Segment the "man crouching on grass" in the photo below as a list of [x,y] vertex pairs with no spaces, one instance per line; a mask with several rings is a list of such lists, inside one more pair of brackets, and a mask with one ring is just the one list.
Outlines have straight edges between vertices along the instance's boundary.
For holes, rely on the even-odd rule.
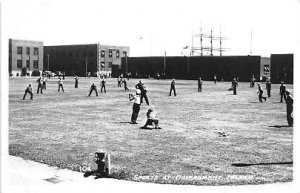
[[137,120],[140,109],[141,101],[141,90],[137,89],[136,91],[136,95],[134,96],[133,94],[129,94],[129,99],[130,101],[134,100],[133,109],[132,115],[131,118],[131,124],[137,124],[136,120]]
[[23,97],[23,99],[24,101],[27,94],[28,92],[31,96],[30,99],[33,100],[33,96],[31,84],[29,84],[25,91],[25,93]]
[[143,129],[147,129],[148,124],[149,125],[152,125],[154,129],[161,129],[158,125],[159,121],[157,117],[157,113],[154,109],[154,107],[152,107],[148,109],[147,116],[147,120],[146,124],[141,128]]

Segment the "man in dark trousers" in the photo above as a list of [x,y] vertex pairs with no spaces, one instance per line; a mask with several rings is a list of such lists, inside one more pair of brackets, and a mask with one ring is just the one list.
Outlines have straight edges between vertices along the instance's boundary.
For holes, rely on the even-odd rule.
[[104,78],[102,78],[101,85],[101,94],[103,89],[104,89],[104,93],[106,93],[106,87],[105,89],[106,82]]
[[28,92],[31,96],[30,99],[33,100],[33,96],[31,84],[29,84],[25,91],[25,93],[23,97],[23,99],[24,101],[27,94]]
[[39,94],[39,89],[40,91],[40,93],[43,94],[42,89],[43,91],[42,81],[42,77],[39,77],[36,82],[38,83],[37,94]]
[[63,92],[64,92],[63,83],[63,82],[62,78],[59,78],[58,83],[58,93],[60,90],[61,87]]
[[261,83],[256,84],[258,85],[258,92],[259,96],[259,100],[261,103],[263,98],[266,102],[267,97],[263,97],[263,90],[260,84]]
[[75,79],[75,88],[78,88],[78,81],[79,79],[77,75],[74,79]]
[[42,77],[42,88],[46,90],[46,85],[47,79],[45,75]]
[[198,92],[202,92],[202,81],[201,77],[199,77],[198,82]]
[[233,95],[237,95],[237,93],[236,89],[238,85],[238,81],[237,83],[236,78],[234,78],[232,82]]
[[269,78],[268,77],[266,84],[266,88],[268,97],[272,96],[271,95],[271,83]]
[[141,92],[141,103],[143,103],[143,98],[144,98],[148,106],[149,104],[149,103],[147,95],[147,91],[144,85],[141,81],[140,79],[139,82],[136,86],[136,88],[140,90]]
[[124,86],[124,90],[127,91],[129,90],[127,86],[127,82],[124,78],[123,82]]
[[285,87],[284,82],[281,82],[280,91],[281,99],[280,100],[281,104],[283,101],[283,97],[286,101],[286,85]]
[[171,82],[170,93],[169,91],[169,96],[171,96],[171,92],[174,91],[174,96],[176,96],[175,83],[175,79],[173,78]]
[[253,88],[255,84],[255,81],[254,74],[251,78],[250,83],[250,87]]
[[120,75],[117,79],[118,87],[121,87],[121,80]]
[[135,96],[131,94],[129,94],[129,99],[130,101],[134,100],[133,109],[132,115],[131,118],[131,124],[137,124],[137,121],[136,123],[140,109],[141,101],[141,90],[137,89],[136,91],[136,95]]
[[289,91],[286,91],[286,97],[287,113],[287,121],[289,126],[293,126],[293,119],[292,115],[293,111],[293,100],[292,96],[291,96]]
[[96,85],[93,83],[92,84],[90,88],[90,91],[88,96],[90,96],[93,91],[97,92],[96,93],[97,98],[98,97],[98,93]]

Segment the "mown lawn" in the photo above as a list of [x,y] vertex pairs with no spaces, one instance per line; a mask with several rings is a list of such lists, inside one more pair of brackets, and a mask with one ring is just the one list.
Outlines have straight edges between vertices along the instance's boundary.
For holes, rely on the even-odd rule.
[[[36,78],[9,78],[9,154],[61,167],[80,171],[84,165],[92,169],[96,168],[93,158],[95,151],[104,150],[111,154],[112,170],[112,177],[129,180],[163,183],[207,185],[222,185],[255,184],[293,181],[293,127],[286,127],[286,103],[279,103],[279,85],[272,85],[272,96],[264,103],[258,103],[257,88],[249,88],[249,83],[240,83],[238,89],[238,95],[232,95],[232,91],[226,90],[231,86],[231,82],[219,82],[215,84],[205,80],[202,93],[197,93],[197,82],[190,80],[176,80],[176,86],[177,96],[168,96],[170,80],[157,80],[147,79],[143,80],[148,90],[150,105],[154,105],[159,114],[161,130],[145,130],[139,128],[145,124],[148,106],[144,103],[141,107],[137,125],[129,124],[132,111],[132,103],[128,98],[128,93],[135,93],[134,86],[139,80],[131,78],[128,82],[129,91],[125,92],[123,88],[117,88],[117,79],[107,79],[107,94],[99,93],[99,97],[95,97],[95,92],[91,97],[87,97],[91,83],[95,82],[100,90],[100,79],[92,78],[79,78],[79,89],[74,89],[74,79],[68,76],[64,82],[65,92],[57,92],[57,78],[51,78],[47,84],[47,90],[42,94],[36,94]],[[34,100],[20,100],[23,96],[25,88],[30,82],[34,85]],[[287,85],[288,89],[292,90],[294,85]],[[220,132],[224,132],[226,136],[221,136]]]

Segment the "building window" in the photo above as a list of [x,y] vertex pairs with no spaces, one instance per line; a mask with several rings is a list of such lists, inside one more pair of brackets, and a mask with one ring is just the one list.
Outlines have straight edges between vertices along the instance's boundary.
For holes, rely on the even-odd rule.
[[105,62],[101,62],[101,70],[105,69]]
[[17,54],[22,54],[22,47],[17,47]]
[[123,57],[127,57],[127,52],[123,52]]
[[26,68],[30,68],[30,61],[28,60],[26,60]]
[[109,58],[112,58],[112,50],[109,50]]
[[39,54],[39,49],[35,47],[34,49],[34,53],[32,54],[37,55]]
[[119,58],[120,57],[120,53],[118,49],[116,52],[116,58]]
[[30,55],[30,47],[26,47],[26,54],[29,55]]
[[101,50],[101,57],[105,57],[105,51],[103,50]]
[[22,60],[17,60],[17,68],[22,68]]
[[34,60],[33,63],[33,68],[38,68],[38,60]]
[[108,65],[110,69],[112,66],[112,62],[109,62]]

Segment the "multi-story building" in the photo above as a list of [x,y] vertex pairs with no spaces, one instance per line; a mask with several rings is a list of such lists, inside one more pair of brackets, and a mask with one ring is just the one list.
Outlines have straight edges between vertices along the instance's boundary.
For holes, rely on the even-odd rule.
[[33,74],[37,75],[41,73],[43,70],[43,42],[41,41],[35,41],[21,40],[9,39],[9,74],[12,76],[30,76]]
[[125,58],[126,61],[127,57],[128,55],[129,57],[129,47],[121,46],[113,46],[97,44],[98,58],[98,64],[97,62],[98,68],[98,75],[101,74],[105,74],[109,76],[111,76],[113,69],[115,70],[113,71],[121,71],[121,58]]
[[129,47],[120,46],[116,46],[102,45],[98,43],[96,44],[72,45],[46,46],[44,46],[44,69],[52,71],[59,71],[63,72],[67,75],[71,75],[86,76],[86,75],[97,76],[102,75],[111,76],[112,68],[121,69],[121,57],[127,57],[129,51]]

